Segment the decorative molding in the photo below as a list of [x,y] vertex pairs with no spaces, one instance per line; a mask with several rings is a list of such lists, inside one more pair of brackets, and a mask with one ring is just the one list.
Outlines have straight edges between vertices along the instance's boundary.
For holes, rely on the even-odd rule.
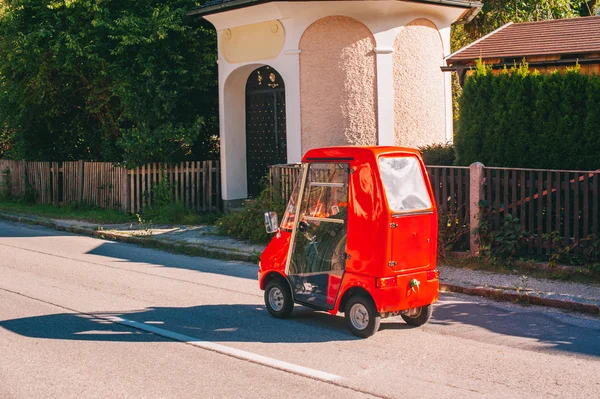
[[229,63],[237,63],[271,59],[275,58],[280,54],[285,42],[285,32],[283,27],[278,20],[272,20],[263,22],[235,27],[223,30],[221,33],[219,42],[220,52],[225,60]]

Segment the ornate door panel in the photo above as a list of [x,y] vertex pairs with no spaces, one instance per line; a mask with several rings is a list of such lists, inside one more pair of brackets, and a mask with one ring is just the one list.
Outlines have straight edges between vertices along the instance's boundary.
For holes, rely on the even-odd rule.
[[261,180],[268,174],[268,166],[287,162],[285,102],[285,91],[283,79],[273,68],[266,66],[257,69],[251,73],[246,85],[246,143],[248,196],[252,198],[259,195],[261,187]]

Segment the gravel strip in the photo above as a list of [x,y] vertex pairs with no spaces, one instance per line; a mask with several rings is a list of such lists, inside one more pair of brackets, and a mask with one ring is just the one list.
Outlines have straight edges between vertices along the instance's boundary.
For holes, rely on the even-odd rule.
[[528,277],[525,282],[520,275],[516,275],[496,274],[491,272],[481,271],[476,271],[439,265],[441,281],[444,283],[514,290],[518,288],[522,291],[531,291],[551,295],[555,295],[568,296],[580,299],[587,299],[596,301],[600,300],[600,286],[592,284],[585,284]]

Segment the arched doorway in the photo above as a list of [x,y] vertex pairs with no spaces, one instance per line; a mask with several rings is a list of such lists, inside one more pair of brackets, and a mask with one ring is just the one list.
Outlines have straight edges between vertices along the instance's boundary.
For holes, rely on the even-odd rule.
[[253,198],[257,197],[260,192],[260,184],[263,177],[267,174],[269,165],[287,163],[286,124],[285,95],[285,88],[283,79],[277,71],[271,67],[265,66],[252,71],[246,83],[246,152],[248,197]]

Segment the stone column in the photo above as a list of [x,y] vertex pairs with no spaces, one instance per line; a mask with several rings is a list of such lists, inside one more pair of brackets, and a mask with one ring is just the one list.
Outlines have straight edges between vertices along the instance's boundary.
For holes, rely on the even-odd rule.
[[287,163],[293,163],[300,162],[303,154],[302,150],[301,129],[300,77],[299,58],[301,51],[298,49],[289,49],[283,51],[283,63],[278,70],[284,78],[286,102],[286,127],[287,149]]
[[377,90],[377,117],[378,145],[395,145],[394,103],[393,68],[393,47],[391,46],[379,46],[374,49],[376,56]]
[[470,165],[470,205],[469,203],[470,211],[470,252],[474,255],[478,255],[480,249],[477,243],[478,236],[472,231],[477,228],[480,215],[479,202],[484,199],[484,191],[483,187],[484,179],[484,164],[477,162]]

